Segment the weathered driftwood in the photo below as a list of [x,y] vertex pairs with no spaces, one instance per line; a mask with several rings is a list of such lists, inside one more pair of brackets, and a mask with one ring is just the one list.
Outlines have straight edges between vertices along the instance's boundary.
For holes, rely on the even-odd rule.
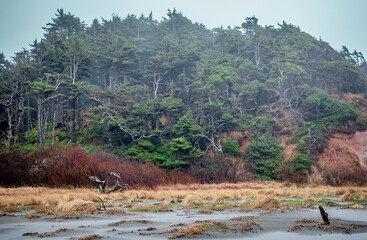
[[322,218],[324,222],[324,223],[329,225],[330,223],[328,218],[328,214],[327,214],[322,206],[319,206],[320,213]]
[[89,179],[95,183],[96,184],[97,184],[99,192],[103,192],[106,187],[106,181],[100,180],[98,177],[94,176],[90,176]]
[[[90,176],[89,179],[95,183],[98,187],[99,192],[107,193],[114,192],[120,190],[121,192],[128,188],[128,184],[123,184],[121,185],[118,180],[122,178],[117,174],[113,172],[108,172],[105,177],[104,180],[100,180],[98,177],[94,176]],[[115,181],[115,183],[111,190],[108,190],[108,177],[110,176],[114,177]]]

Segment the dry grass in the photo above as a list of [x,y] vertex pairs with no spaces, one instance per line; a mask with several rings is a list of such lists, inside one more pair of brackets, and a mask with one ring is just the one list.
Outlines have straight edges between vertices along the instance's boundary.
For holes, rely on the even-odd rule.
[[197,213],[200,214],[212,214],[215,212],[213,210],[207,209],[200,209],[200,211],[199,209]]
[[250,197],[245,196],[243,197],[242,198],[240,202],[242,204],[247,206],[251,206],[253,203],[253,202]]
[[21,187],[19,188],[0,188],[0,208],[6,208],[12,206],[18,206],[22,207],[33,206],[47,203],[51,205],[56,204],[60,202],[68,202],[76,199],[89,200],[94,202],[98,202],[100,201],[98,197],[103,197],[103,195],[97,193],[89,189],[58,189],[42,187]]
[[85,236],[74,238],[76,237],[74,237],[70,239],[83,240],[88,240],[99,239],[103,238],[103,237],[97,234],[92,234],[90,235],[83,235]]
[[295,184],[286,183],[288,184],[273,182],[245,182],[243,183],[199,184],[162,186],[152,189],[129,190],[125,192],[125,197],[132,200],[139,199],[148,199],[155,200],[176,199],[195,198],[198,200],[212,200],[219,199],[224,200],[229,199],[236,200],[240,200],[244,198],[258,199],[266,196],[275,198],[302,197],[306,196],[309,200],[315,196],[320,196],[341,195],[347,192],[354,191],[357,196],[367,192],[367,187],[356,187],[352,186],[348,187],[336,187],[312,185],[299,186]]
[[191,225],[186,228],[180,230],[174,235],[168,238],[169,239],[175,239],[184,237],[191,238],[197,235],[200,235],[207,231],[207,227],[205,224],[201,223],[196,223],[192,225]]
[[97,205],[93,202],[80,199],[75,199],[75,200],[68,202],[59,204],[54,211],[66,214],[80,213],[83,214],[93,214],[98,213],[98,209]]
[[232,226],[231,230],[237,232],[248,232],[256,230],[263,230],[261,226],[258,223],[254,222],[248,222],[244,223],[237,223],[230,226]]
[[149,222],[146,220],[122,220],[118,222],[114,222],[107,225],[110,226],[116,226],[120,225],[124,223],[130,222],[139,223],[146,224]]
[[346,193],[342,195],[339,199],[339,200],[343,202],[347,201],[351,201],[355,200],[353,195],[350,193]]
[[355,204],[350,208],[355,209],[365,209],[365,207],[363,205],[359,204]]
[[256,208],[267,209],[277,209],[281,207],[281,205],[279,201],[271,197],[265,197],[265,198],[258,201],[256,203],[254,207]]
[[23,236],[30,236],[34,237],[37,236],[39,238],[52,237],[56,235],[57,233],[61,232],[65,232],[72,231],[72,229],[71,229],[61,228],[63,229],[59,229],[53,232],[48,232],[40,234],[41,233],[35,232],[28,232],[23,234]]
[[128,213],[122,208],[110,208],[106,210],[105,213],[112,215],[129,215],[129,213]]
[[225,202],[222,198],[218,197],[216,197],[212,200],[211,204],[214,205],[223,205]]
[[101,201],[105,201],[120,200],[126,199],[126,197],[121,193],[102,194],[95,191],[91,189],[79,189],[81,188],[72,189],[48,188],[44,187],[21,187],[17,188],[0,188],[0,207],[9,211],[15,211],[19,208],[35,207],[36,212],[50,213],[54,212],[58,205],[64,204],[71,201],[78,199],[80,200],[91,201],[94,203],[101,203]]
[[176,234],[168,238],[171,239],[175,239],[184,237],[187,238],[192,238],[198,235],[200,235],[204,233],[210,229],[214,229],[226,231],[228,228],[226,224],[222,222],[210,221],[198,221],[194,223],[194,224],[187,227],[179,230]]
[[40,218],[41,216],[37,214],[27,214],[26,213],[25,218],[30,219]]
[[32,187],[10,188],[0,188],[0,207],[9,210],[13,210],[24,207],[36,207],[39,212],[44,212],[49,213],[61,203],[66,203],[78,199],[99,203],[102,199],[106,202],[114,200],[127,200],[128,203],[134,200],[157,200],[166,201],[165,205],[169,206],[169,200],[176,202],[182,200],[181,205],[187,207],[194,207],[202,204],[203,200],[209,200],[218,205],[227,200],[242,200],[241,204],[254,205],[259,201],[268,197],[280,200],[284,198],[295,197],[303,197],[308,201],[315,201],[315,196],[338,196],[345,195],[341,200],[346,199],[347,195],[356,199],[362,200],[367,199],[367,187],[356,187],[352,186],[346,187],[338,187],[311,185],[299,186],[291,183],[265,182],[245,182],[243,183],[201,184],[177,185],[160,186],[154,189],[149,189],[145,188],[134,190],[128,190],[123,193],[101,194],[89,189],[57,189],[41,187],[31,188]]
[[181,228],[174,227],[170,227],[170,228],[166,230],[162,230],[159,232],[157,233],[160,234],[175,233],[181,230],[179,229]]
[[181,203],[181,206],[186,207],[195,207],[199,206],[203,204],[203,201],[197,197],[189,195],[187,195],[183,200]]

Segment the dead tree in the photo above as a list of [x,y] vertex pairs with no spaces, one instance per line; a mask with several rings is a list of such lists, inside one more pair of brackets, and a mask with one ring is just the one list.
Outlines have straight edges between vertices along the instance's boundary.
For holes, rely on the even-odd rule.
[[[118,191],[124,192],[123,191],[128,188],[128,184],[123,184],[121,185],[118,180],[122,178],[117,174],[113,172],[108,172],[105,177],[104,180],[100,180],[98,177],[94,176],[90,176],[89,179],[95,183],[96,184],[97,184],[99,192],[104,193],[108,193]],[[109,177],[111,176],[115,179],[115,183],[111,190],[108,190],[108,177]]]
[[106,187],[106,181],[100,180],[98,177],[94,176],[90,176],[89,179],[95,183],[96,184],[97,184],[99,192],[105,192],[104,190]]
[[322,206],[319,206],[320,213],[325,224],[330,225],[330,223],[328,218],[328,214],[327,214]]

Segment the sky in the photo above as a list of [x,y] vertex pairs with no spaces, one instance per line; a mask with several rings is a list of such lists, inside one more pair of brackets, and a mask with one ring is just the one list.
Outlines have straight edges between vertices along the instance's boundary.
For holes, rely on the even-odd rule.
[[367,59],[367,0],[0,0],[0,52],[3,52],[8,60],[23,48],[30,49],[29,44],[36,39],[40,40],[44,32],[43,27],[53,19],[58,8],[63,8],[66,12],[70,12],[78,17],[88,25],[96,18],[111,19],[113,13],[123,18],[130,14],[139,16],[143,14],[147,16],[152,11],[154,19],[161,20],[166,14],[168,9],[175,9],[194,22],[202,23],[210,29],[217,27],[240,26],[246,17],[257,16],[260,25],[276,25],[284,21],[300,27],[302,31],[306,32],[318,39],[328,42],[333,48],[340,50],[343,45],[347,46],[351,52],[357,48]]

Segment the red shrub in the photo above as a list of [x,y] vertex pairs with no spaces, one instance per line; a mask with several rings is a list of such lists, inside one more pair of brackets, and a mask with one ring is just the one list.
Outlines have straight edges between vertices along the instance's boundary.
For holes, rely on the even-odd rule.
[[102,152],[97,152],[93,154],[86,153],[83,149],[77,147],[73,148],[60,148],[53,151],[49,149],[34,155],[22,155],[16,152],[6,153],[0,154],[0,184],[4,186],[39,185],[56,186],[54,187],[67,186],[84,187],[91,184],[89,176],[93,175],[98,177],[103,178],[107,172],[112,171],[118,173],[121,177],[121,183],[126,183],[133,187],[141,187],[139,186],[153,187],[159,185],[182,183],[182,184],[195,182],[194,178],[182,172],[168,172],[151,164],[142,164],[134,160],[129,160],[110,154]]
[[359,162],[355,161],[354,163],[339,161],[338,164],[332,164],[323,162],[318,164],[321,174],[325,184],[333,186],[340,186],[353,184],[362,185],[366,184],[367,180],[367,170],[361,166]]

